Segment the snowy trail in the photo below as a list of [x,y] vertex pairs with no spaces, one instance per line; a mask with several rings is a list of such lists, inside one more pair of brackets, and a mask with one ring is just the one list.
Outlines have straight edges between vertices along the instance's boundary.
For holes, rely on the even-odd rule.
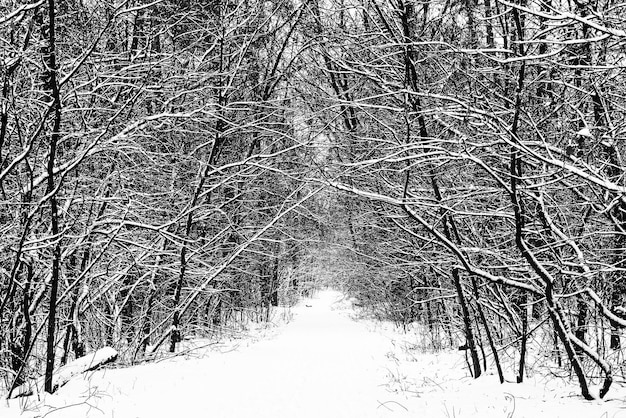
[[212,354],[200,359],[176,359],[157,364],[98,372],[89,376],[88,380],[78,378],[60,390],[57,406],[76,404],[81,396],[85,403],[68,407],[50,414],[49,417],[223,417],[359,417],[406,416],[406,410],[400,405],[402,399],[386,390],[387,372],[381,364],[390,343],[388,339],[367,329],[365,325],[351,319],[346,311],[332,308],[341,295],[331,291],[323,291],[314,299],[306,302],[309,306],[298,307],[294,320],[283,328],[277,336],[225,354]]
[[294,309],[295,317],[289,324],[281,326],[275,335],[250,344],[225,353],[209,349],[194,350],[193,357],[180,356],[159,362],[127,368],[96,371],[73,379],[55,394],[38,399],[30,397],[24,415],[20,415],[19,401],[15,400],[9,409],[0,402],[0,418],[158,418],[162,417],[225,418],[367,418],[371,417],[480,418],[588,418],[626,418],[626,387],[617,384],[605,401],[583,401],[574,382],[535,374],[523,384],[507,383],[501,385],[492,370],[476,380],[468,376],[463,356],[459,351],[430,352],[419,347],[420,332],[404,334],[375,321],[354,321],[350,316],[353,312],[335,291],[322,291],[317,297]]

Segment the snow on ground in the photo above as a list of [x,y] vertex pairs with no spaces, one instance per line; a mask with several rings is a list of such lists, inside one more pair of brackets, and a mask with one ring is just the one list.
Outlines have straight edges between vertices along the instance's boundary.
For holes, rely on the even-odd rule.
[[[463,352],[448,351],[435,353],[426,353],[411,348],[411,342],[406,335],[389,333],[397,348],[393,352],[395,368],[391,369],[389,389],[416,396],[408,402],[412,411],[428,411],[419,416],[449,418],[456,417],[543,418],[626,418],[626,387],[615,382],[605,400],[586,401],[580,397],[580,391],[574,379],[568,380],[550,375],[546,367],[526,377],[523,384],[514,383],[515,377],[510,366],[505,368],[505,383],[501,385],[494,370],[489,370],[478,379],[471,378],[465,360]],[[592,386],[592,392],[597,396],[599,386]]]
[[415,335],[401,333],[372,322],[353,320],[353,312],[337,291],[322,291],[314,299],[305,301],[294,310],[294,320],[264,339],[222,353],[213,346],[194,350],[193,354],[128,368],[99,370],[73,379],[57,393],[26,404],[24,399],[11,401],[10,408],[3,402],[0,406],[0,418],[19,416],[19,406],[25,407],[24,417],[113,417],[120,418],[193,417],[318,418],[417,417],[435,418],[486,417],[544,417],[626,418],[626,390],[614,386],[606,401],[582,401],[574,384],[565,384],[559,379],[546,380],[533,376],[528,383],[500,385],[495,376],[488,375],[477,380],[468,378],[462,352],[429,353],[415,349]]

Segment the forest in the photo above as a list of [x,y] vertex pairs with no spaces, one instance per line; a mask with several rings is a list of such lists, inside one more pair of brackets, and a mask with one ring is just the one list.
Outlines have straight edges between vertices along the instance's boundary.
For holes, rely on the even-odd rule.
[[279,305],[290,305],[319,286],[319,277],[354,298],[364,315],[405,328],[416,325],[433,350],[462,350],[472,378],[493,370],[501,381],[523,382],[529,372],[528,355],[541,355],[577,385],[580,398],[597,400],[625,381],[626,273],[626,2],[607,0],[1,0],[0,17],[0,393],[9,398],[41,378],[46,392],[56,391],[55,373],[60,367],[106,347],[114,349],[117,365],[136,365],[177,350],[183,341],[200,336],[212,338],[249,322],[265,322]]

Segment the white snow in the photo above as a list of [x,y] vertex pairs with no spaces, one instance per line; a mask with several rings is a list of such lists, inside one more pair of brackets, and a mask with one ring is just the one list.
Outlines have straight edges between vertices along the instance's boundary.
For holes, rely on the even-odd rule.
[[374,322],[353,319],[353,312],[336,291],[323,291],[314,299],[306,301],[294,310],[294,319],[271,336],[226,352],[218,352],[215,345],[193,351],[194,355],[181,356],[155,363],[120,369],[99,370],[75,377],[55,394],[36,399],[10,401],[10,408],[4,401],[0,407],[0,418],[19,416],[20,403],[26,410],[23,417],[121,417],[125,418],[188,417],[322,418],[413,417],[437,418],[466,417],[587,417],[626,418],[625,391],[616,384],[605,401],[582,401],[575,384],[559,378],[546,379],[538,374],[521,385],[510,383],[500,385],[495,375],[487,375],[476,380],[468,377],[462,351],[426,352],[418,347],[419,335],[402,333]]
[[585,127],[578,131],[576,135],[581,136],[587,137],[589,138],[593,138],[593,134],[592,136],[590,129],[587,127]]

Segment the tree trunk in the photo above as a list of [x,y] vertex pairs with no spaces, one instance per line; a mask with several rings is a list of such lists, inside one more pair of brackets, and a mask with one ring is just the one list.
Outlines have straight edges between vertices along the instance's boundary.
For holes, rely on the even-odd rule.
[[472,287],[474,294],[476,300],[477,310],[485,332],[491,350],[494,358],[494,362],[497,370],[500,383],[504,383],[504,378],[498,352],[490,329],[483,309],[480,302],[480,296],[475,276],[471,276]]
[[45,381],[44,385],[45,391],[52,393],[52,380],[55,362],[56,315],[60,270],[61,247],[59,233],[59,219],[55,186],[54,169],[57,144],[60,138],[61,112],[61,101],[57,76],[55,26],[55,0],[48,0],[48,21],[47,30],[42,27],[43,33],[47,32],[48,50],[45,59],[47,66],[44,75],[46,82],[46,90],[50,92],[50,97],[52,101],[53,125],[50,137],[49,153],[47,164],[47,184],[46,193],[50,195],[50,211],[51,231],[53,243],[48,320],[47,335]]
[[517,383],[522,383],[524,379],[524,373],[526,357],[527,350],[528,330],[528,320],[529,322],[528,306],[533,306],[528,304],[528,298],[527,294],[524,294],[520,304],[520,308],[522,323],[520,349],[520,355],[517,380]]
[[452,272],[453,283],[455,287],[462,312],[463,321],[466,340],[466,346],[469,351],[472,362],[472,376],[477,379],[481,374],[480,362],[471,323],[469,311],[460,280],[460,275],[458,269],[454,268]]

